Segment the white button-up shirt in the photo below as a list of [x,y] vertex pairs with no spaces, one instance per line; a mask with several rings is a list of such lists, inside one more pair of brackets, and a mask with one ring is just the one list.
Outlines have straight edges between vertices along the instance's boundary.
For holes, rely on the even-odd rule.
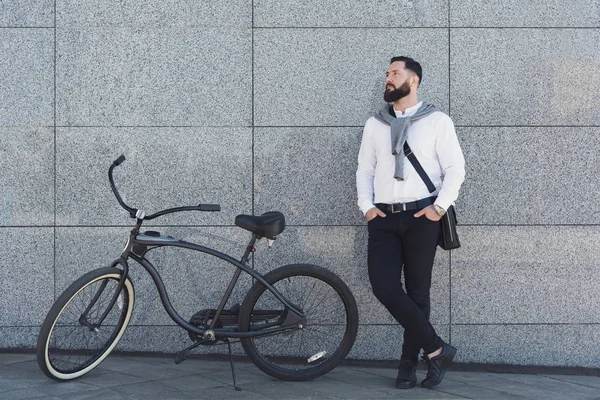
[[[394,179],[395,165],[395,157],[392,153],[390,126],[379,121],[374,116],[368,119],[364,128],[362,141],[358,157],[358,167],[356,175],[359,208],[364,214],[377,203],[391,203],[409,202],[437,195],[435,203],[446,210],[455,202],[465,177],[464,159],[452,121],[448,115],[438,111],[412,123],[408,131],[408,144],[436,188],[435,192],[431,193],[408,159],[403,154],[404,164],[404,181]],[[417,105],[406,109],[404,114],[398,110],[394,110],[398,118],[413,115],[423,103],[419,101]]]

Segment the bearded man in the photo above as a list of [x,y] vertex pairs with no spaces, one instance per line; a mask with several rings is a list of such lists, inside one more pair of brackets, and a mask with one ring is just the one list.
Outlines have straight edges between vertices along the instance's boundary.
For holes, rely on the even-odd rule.
[[[427,376],[421,383],[422,387],[433,388],[441,382],[458,349],[442,341],[429,321],[431,277],[441,224],[440,219],[457,198],[465,176],[464,159],[451,118],[427,102],[419,101],[417,92],[422,79],[422,66],[410,57],[393,57],[386,74],[384,99],[388,104],[377,114],[366,122],[358,158],[356,177],[359,207],[368,222],[368,271],[373,293],[404,329],[402,351],[396,384],[398,389],[407,389],[416,386],[416,369],[421,348],[428,368]],[[431,193],[415,168],[405,155],[405,142],[435,186],[435,191]],[[401,281],[404,274],[404,289]]]

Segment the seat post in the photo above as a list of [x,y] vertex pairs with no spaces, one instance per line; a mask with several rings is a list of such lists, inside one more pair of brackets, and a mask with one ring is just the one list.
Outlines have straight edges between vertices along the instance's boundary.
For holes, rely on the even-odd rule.
[[[238,280],[240,275],[241,275],[242,269],[237,267],[227,289],[225,294],[216,310],[211,323],[209,329],[214,330],[217,322]],[[240,262],[245,265],[249,258],[250,253],[255,251],[254,245],[258,237],[257,235],[253,233],[252,237]]]
[[246,264],[249,258],[250,254],[250,253],[254,253],[256,249],[255,248],[254,246],[256,241],[259,237],[257,237],[257,235],[253,233],[249,243],[243,256],[241,260],[239,261],[243,264]]

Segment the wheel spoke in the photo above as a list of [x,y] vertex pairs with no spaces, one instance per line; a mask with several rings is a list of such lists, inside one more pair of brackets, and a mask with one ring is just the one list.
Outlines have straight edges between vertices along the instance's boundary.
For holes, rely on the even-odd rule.
[[109,310],[105,319],[100,327],[96,329],[90,329],[79,322],[80,317],[86,311],[101,287],[105,286],[86,316],[87,321],[94,326],[107,309],[118,285],[119,280],[114,272],[106,272],[98,270],[82,278],[79,286],[75,284],[68,288],[65,292],[72,291],[71,297],[65,294],[60,298],[67,296],[63,306],[54,320],[44,322],[52,323],[53,327],[47,331],[48,339],[43,343],[48,343],[47,357],[50,362],[46,367],[48,373],[60,379],[66,379],[56,374],[72,375],[79,376],[83,370],[94,363],[106,354],[124,328],[125,321],[129,318],[130,311],[129,303],[133,301],[133,294],[132,287],[129,281],[123,287],[113,307]]
[[[357,317],[354,305],[352,316],[348,305],[355,303],[347,288],[341,290],[343,283],[331,277],[326,279],[320,276],[321,272],[312,266],[299,265],[286,267],[273,271],[267,279],[287,300],[301,308],[306,318],[305,326],[292,332],[242,339],[243,346],[250,358],[264,371],[276,377],[287,379],[294,377],[305,377],[309,379],[323,374],[332,369],[339,360],[347,354],[355,338],[357,326]],[[276,299],[262,286],[244,308],[255,310],[281,309],[281,303]],[[244,310],[243,317],[248,318],[252,311]],[[240,320],[240,328],[246,326],[249,322]]]
[[[312,300],[309,306],[306,306],[307,312],[311,310],[314,306],[319,305],[321,301],[329,295],[331,295],[332,294],[328,292],[330,291],[325,289],[324,287],[322,291],[321,289],[321,295],[319,295],[319,291],[317,291],[317,293]],[[328,290],[331,287],[327,287]]]

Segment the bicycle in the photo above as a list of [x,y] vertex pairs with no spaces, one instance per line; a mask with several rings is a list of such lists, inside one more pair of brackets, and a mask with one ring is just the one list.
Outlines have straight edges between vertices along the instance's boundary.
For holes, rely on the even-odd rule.
[[[56,300],[42,324],[37,345],[37,362],[44,374],[55,380],[66,381],[83,376],[99,365],[113,350],[125,331],[132,315],[135,297],[133,284],[129,277],[129,260],[133,259],[151,275],[165,310],[173,321],[187,332],[194,343],[176,354],[175,364],[182,363],[199,345],[212,345],[222,342],[228,346],[234,386],[237,390],[230,339],[239,339],[248,357],[260,370],[278,379],[297,381],[312,380],[334,369],[347,355],[355,342],[358,326],[358,314],[355,299],[347,285],[333,272],[318,266],[307,264],[293,264],[280,267],[263,276],[248,265],[250,254],[256,251],[255,242],[265,237],[271,247],[276,237],[285,230],[285,216],[275,210],[258,216],[238,215],[235,219],[236,225],[253,233],[242,257],[239,261],[229,255],[201,245],[187,242],[153,231],[140,232],[143,222],[171,213],[186,211],[220,211],[219,204],[201,204],[194,206],[171,208],[146,216],[143,210],[133,208],[125,204],[114,182],[113,169],[125,161],[123,154],[111,164],[108,172],[111,188],[119,203],[136,221],[121,255],[110,266],[90,271],[71,284]],[[221,259],[237,267],[217,308],[202,310],[186,321],[174,309],[159,273],[146,257],[147,252],[160,247],[176,247],[202,252]],[[225,306],[242,272],[250,274],[255,280],[241,304],[226,311]],[[293,340],[301,339],[300,346],[292,346]]]

